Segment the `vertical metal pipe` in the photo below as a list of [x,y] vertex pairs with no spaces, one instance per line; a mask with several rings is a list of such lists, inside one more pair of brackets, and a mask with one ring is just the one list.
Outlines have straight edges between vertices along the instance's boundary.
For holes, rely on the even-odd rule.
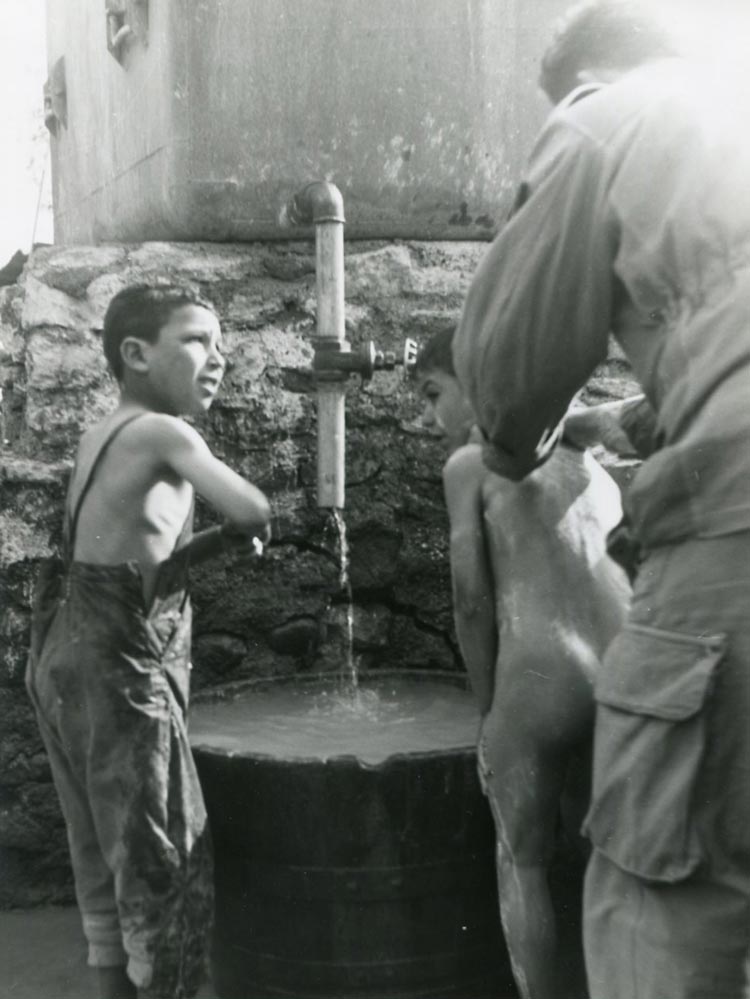
[[[326,348],[343,353],[350,349],[345,339],[344,248],[343,228],[345,223],[342,196],[336,185],[318,180],[308,185],[293,198],[285,210],[287,220],[293,224],[314,224],[316,249],[317,337],[316,354]],[[317,398],[317,499],[319,507],[341,509],[345,501],[345,390],[348,372],[341,367],[316,365]]]
[[[327,379],[324,373],[318,378],[317,393],[317,500],[319,508],[343,508],[345,501],[345,401],[346,375],[333,373]],[[344,254],[343,221],[324,220],[316,223],[316,281],[317,303],[317,336],[322,339],[345,342]]]

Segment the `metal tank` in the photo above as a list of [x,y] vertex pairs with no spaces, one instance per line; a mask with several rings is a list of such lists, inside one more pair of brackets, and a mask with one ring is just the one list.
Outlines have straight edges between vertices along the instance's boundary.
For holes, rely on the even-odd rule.
[[157,0],[48,0],[49,81],[45,90],[46,120],[51,133],[56,241],[68,243],[115,240],[248,240],[290,237],[278,222],[282,205],[310,178],[330,180],[340,188],[347,206],[347,238],[489,239],[506,214],[519,173],[546,109],[536,86],[538,60],[553,20],[567,0]]

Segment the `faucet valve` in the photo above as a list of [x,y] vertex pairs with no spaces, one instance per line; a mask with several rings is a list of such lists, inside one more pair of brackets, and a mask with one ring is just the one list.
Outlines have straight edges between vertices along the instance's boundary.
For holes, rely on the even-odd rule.
[[370,380],[377,370],[393,370],[398,366],[404,366],[404,374],[410,374],[416,361],[417,346],[414,340],[407,339],[404,344],[403,354],[400,359],[394,351],[382,351],[377,349],[373,341],[368,341],[357,350],[353,351],[348,341],[330,337],[320,337],[316,344],[313,360],[313,369],[316,380],[329,382],[344,381],[352,374],[357,374],[365,381]]

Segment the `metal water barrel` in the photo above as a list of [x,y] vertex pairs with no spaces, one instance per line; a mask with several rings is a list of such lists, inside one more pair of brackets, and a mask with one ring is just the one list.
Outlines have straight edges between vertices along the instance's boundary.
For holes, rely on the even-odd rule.
[[68,243],[116,240],[251,240],[291,236],[279,223],[280,210],[294,192],[313,179],[331,180],[343,191],[347,214],[347,238],[490,239],[506,214],[521,168],[547,107],[536,89],[539,59],[553,20],[568,0],[254,0],[48,0],[47,122],[51,132],[56,241]]
[[[287,758],[227,751],[194,742],[194,753],[204,791],[214,843],[216,871],[216,920],[212,962],[214,987],[221,999],[495,999],[516,996],[499,920],[494,860],[494,827],[478,782],[474,747],[395,755],[374,766],[348,755],[318,760],[298,757],[291,732]],[[272,682],[292,683],[313,694],[320,679],[303,677],[274,681],[255,681],[255,689]],[[462,676],[427,672],[420,674],[425,683],[462,684]]]

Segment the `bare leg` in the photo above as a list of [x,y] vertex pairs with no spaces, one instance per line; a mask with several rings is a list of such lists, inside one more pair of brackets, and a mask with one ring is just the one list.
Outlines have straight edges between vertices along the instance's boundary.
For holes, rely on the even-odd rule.
[[98,977],[98,999],[137,999],[137,989],[127,976],[124,965],[110,967],[101,967],[97,969]]
[[560,999],[554,971],[556,960],[556,938],[555,921],[548,889],[546,870],[542,867],[523,867],[510,861],[501,861],[499,857],[497,868],[502,923],[516,981],[523,999]]
[[564,748],[560,746],[556,758],[552,758],[514,728],[513,720],[506,717],[503,737],[492,738],[480,748],[480,758],[496,829],[496,863],[501,920],[513,972],[521,999],[562,999],[561,983],[558,979],[557,944],[555,917],[547,876],[554,838],[558,805],[564,776]]
[[556,972],[557,941],[555,919],[547,878],[546,864],[522,864],[515,859],[503,835],[503,825],[497,809],[493,803],[498,840],[496,862],[501,920],[514,976],[522,999],[561,999]]

